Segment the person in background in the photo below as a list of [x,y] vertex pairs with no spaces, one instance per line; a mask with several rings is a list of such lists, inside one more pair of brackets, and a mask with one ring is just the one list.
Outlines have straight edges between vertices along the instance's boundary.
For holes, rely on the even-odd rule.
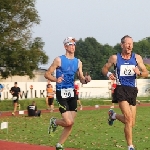
[[54,108],[54,104],[53,100],[54,102],[54,97],[55,91],[53,90],[53,86],[50,84],[48,84],[46,91],[47,91],[48,103],[49,109],[50,107],[50,112],[53,112]]
[[15,113],[17,109],[18,105],[20,110],[19,97],[20,93],[21,95],[21,90],[20,89],[17,85],[17,82],[15,82],[13,87],[11,87],[10,93],[12,94],[12,98],[14,107],[14,112],[13,110],[12,115],[15,115]]
[[[136,99],[137,104],[140,105],[141,102],[139,102],[141,101]],[[138,92],[138,87],[137,90]]]
[[117,85],[115,80],[112,80],[111,89],[109,90],[111,90],[112,104],[110,108],[114,108],[115,98],[114,91]]
[[75,80],[74,85],[75,93],[75,97],[80,107],[80,110],[82,110],[82,108],[83,108],[80,100],[79,99],[79,95],[78,97],[79,93],[79,86],[76,82]]
[[41,111],[36,109],[38,108],[37,107],[35,101],[33,101],[32,104],[27,106],[28,117],[29,116],[31,116],[40,117],[41,113]]
[[[0,103],[1,101],[1,94],[4,88],[2,84],[0,84]],[[1,111],[0,114],[1,116]]]
[[[49,110],[48,97],[47,95],[46,98],[46,109]],[[48,85],[52,83],[51,82],[50,80],[47,80],[46,89],[47,92]]]
[[1,100],[1,94],[4,88],[2,84],[0,84],[0,102]]

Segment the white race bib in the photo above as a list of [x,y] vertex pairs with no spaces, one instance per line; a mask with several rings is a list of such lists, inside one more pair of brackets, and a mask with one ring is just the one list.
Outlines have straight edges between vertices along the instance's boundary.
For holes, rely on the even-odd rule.
[[135,65],[121,65],[120,68],[120,76],[134,76],[135,75],[135,71],[134,73],[133,68],[135,68]]
[[17,100],[17,97],[12,97],[12,100]]
[[67,88],[69,89],[61,89],[61,97],[64,98],[74,97],[74,92],[72,88]]

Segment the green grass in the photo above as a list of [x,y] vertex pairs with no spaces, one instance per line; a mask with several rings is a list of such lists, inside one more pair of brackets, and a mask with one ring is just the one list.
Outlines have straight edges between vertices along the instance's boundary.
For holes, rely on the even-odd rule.
[[[79,111],[76,118],[72,133],[71,134],[68,139],[65,143],[65,147],[78,148],[84,150],[114,150],[121,149],[126,150],[127,148],[123,130],[124,127],[122,123],[116,120],[113,126],[107,126],[107,109],[96,109],[89,111]],[[58,127],[53,137],[50,137],[47,132],[47,130],[49,123],[49,118],[53,116],[61,118],[59,113],[46,113],[41,115],[43,116],[39,118],[24,117],[26,116],[8,117],[0,118],[0,122],[5,121],[9,122],[9,129],[7,134],[6,129],[0,130],[0,139],[12,141],[15,141],[34,144],[53,146],[55,145],[62,130],[62,127]],[[136,147],[136,150],[150,150],[150,126],[149,110],[150,108],[146,107],[137,107],[137,116],[136,125],[133,130],[134,136],[134,143]],[[116,108],[115,111],[120,114],[120,110]]]
[[[33,100],[37,102],[36,103],[38,107],[38,109],[46,109],[45,99],[43,98],[37,98],[39,99],[35,98],[37,99],[31,99],[19,100],[20,106],[21,104],[21,109],[24,110],[26,110],[27,106],[32,103]],[[106,99],[96,98],[94,99],[81,99],[81,101],[83,105],[84,106],[88,106],[103,105],[111,105],[111,101],[106,101],[111,99]],[[13,109],[13,105],[12,100],[3,100],[5,101],[1,101],[0,104],[0,111],[12,111]],[[137,99],[142,101],[143,102],[149,103],[150,101],[150,97],[138,97]],[[54,101],[55,107],[57,107],[57,105],[56,100]]]

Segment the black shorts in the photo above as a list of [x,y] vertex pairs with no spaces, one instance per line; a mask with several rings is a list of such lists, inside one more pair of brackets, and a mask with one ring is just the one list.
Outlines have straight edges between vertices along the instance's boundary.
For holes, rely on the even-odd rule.
[[61,114],[67,111],[73,111],[77,112],[77,101],[75,97],[75,90],[74,93],[74,97],[64,98],[62,98],[61,93],[61,91],[60,90],[56,90],[56,100],[58,104],[59,108],[59,110]]
[[78,94],[75,94],[76,101],[77,100],[79,100],[79,98]]
[[117,99],[114,93],[112,93],[112,103],[118,103]]
[[114,91],[114,102],[118,101],[117,102],[122,101],[126,101],[130,104],[129,105],[135,106],[136,104],[136,100],[137,94],[138,92],[137,87],[133,87],[121,85],[117,85],[116,89]]
[[12,97],[17,97],[17,99],[12,101],[14,102],[12,103],[18,103],[19,101],[19,97],[15,96]]
[[48,105],[52,105],[54,100],[54,98],[48,98]]

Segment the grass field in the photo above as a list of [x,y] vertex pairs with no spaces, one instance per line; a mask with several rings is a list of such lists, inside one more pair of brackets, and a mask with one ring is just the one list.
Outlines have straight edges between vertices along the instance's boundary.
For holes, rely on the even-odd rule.
[[[121,149],[126,150],[127,148],[123,132],[123,124],[116,120],[113,126],[108,126],[107,121],[107,109],[96,109],[98,110],[83,111],[79,111],[74,125],[73,131],[66,142],[64,147],[78,148],[84,150],[114,150]],[[53,137],[50,137],[47,132],[47,130],[49,123],[49,118],[53,116],[60,117],[59,113],[46,113],[41,115],[43,116],[39,118],[24,117],[26,116],[8,117],[0,118],[0,122],[5,121],[9,122],[8,135],[5,129],[0,131],[0,139],[6,140],[13,141],[43,145],[54,146],[58,140],[58,138],[61,132],[62,128],[58,127]],[[146,107],[138,107],[137,114],[137,118],[136,125],[133,130],[134,134],[134,145],[136,146],[136,150],[150,150],[150,121],[149,112],[150,108]],[[115,110],[118,114],[121,111],[117,108]]]
[[[32,103],[33,100],[37,102],[36,103],[38,107],[38,109],[46,109],[45,99],[43,98],[37,98],[39,99],[35,98],[37,99],[31,99],[19,100],[20,106],[21,104],[21,109],[24,110],[26,110],[28,105]],[[104,99],[97,98],[93,99],[81,99],[81,101],[83,105],[84,106],[88,106],[103,105],[111,105],[111,99]],[[0,101],[0,111],[12,111],[13,109],[13,105],[12,100],[3,100],[5,101]],[[142,101],[143,102],[150,103],[150,97],[138,97],[137,99]],[[57,105],[56,101],[54,101],[55,105],[56,108],[57,106]]]

